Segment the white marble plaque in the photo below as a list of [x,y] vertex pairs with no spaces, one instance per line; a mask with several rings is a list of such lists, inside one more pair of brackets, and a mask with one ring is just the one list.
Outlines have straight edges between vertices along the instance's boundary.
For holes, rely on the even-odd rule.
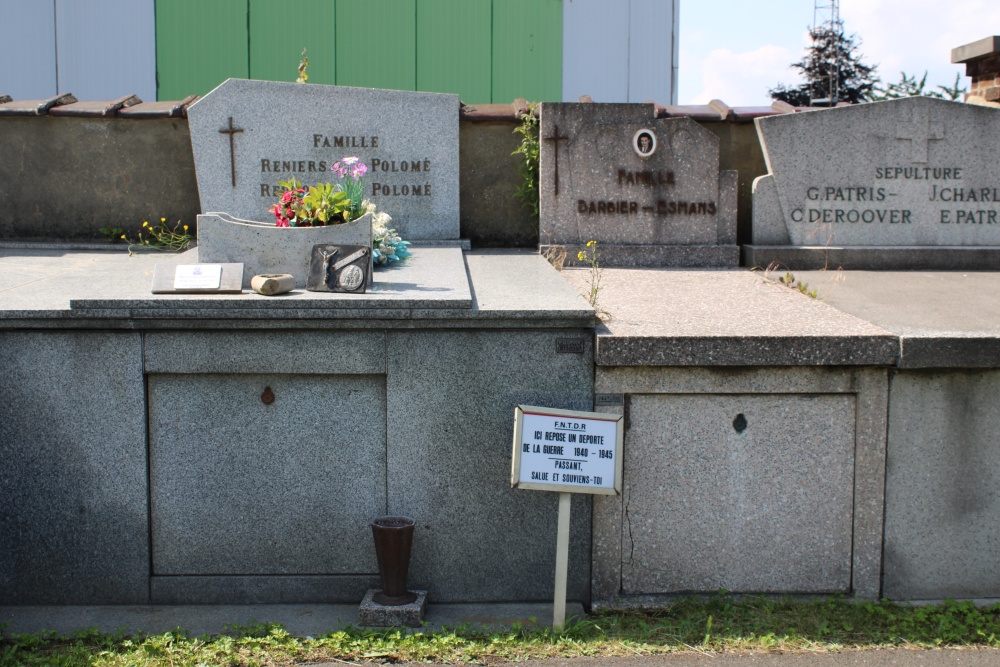
[[222,264],[197,264],[195,265],[179,265],[175,268],[174,279],[174,288],[179,290],[188,289],[219,289],[221,282]]

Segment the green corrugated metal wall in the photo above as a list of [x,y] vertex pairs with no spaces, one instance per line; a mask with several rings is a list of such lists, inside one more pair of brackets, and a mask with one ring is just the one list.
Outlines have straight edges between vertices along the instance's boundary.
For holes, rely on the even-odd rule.
[[492,99],[497,102],[507,102],[520,97],[534,101],[562,101],[562,0],[495,0],[493,8],[493,50],[491,78],[492,82]]
[[[297,68],[301,58],[302,49],[306,48],[310,63],[308,74],[310,83],[331,84],[336,83],[336,39],[335,4],[327,0],[249,0],[249,58],[250,78],[284,81],[294,81],[297,76]],[[296,11],[296,20],[291,23],[289,11],[293,6]]]
[[337,21],[337,85],[385,88],[404,90],[415,90],[416,0],[336,0]]
[[249,77],[247,26],[247,0],[158,0],[155,6],[157,78],[157,98],[163,100],[177,100],[191,94],[203,94],[229,77],[245,78]]
[[485,103],[491,100],[490,72],[492,55],[491,50],[492,0],[419,0],[419,10],[417,14],[416,85],[418,90],[458,94],[463,101]]
[[466,103],[510,102],[518,97],[542,101],[560,101],[562,84],[562,0],[156,0],[157,98],[163,100],[180,99],[191,94],[203,95],[229,77],[294,81],[303,46],[309,50],[309,83],[317,83],[455,93]]

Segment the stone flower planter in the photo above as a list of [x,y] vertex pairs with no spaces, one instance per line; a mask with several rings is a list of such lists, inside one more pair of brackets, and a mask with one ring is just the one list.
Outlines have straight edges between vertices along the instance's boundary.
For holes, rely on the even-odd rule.
[[243,288],[249,288],[253,275],[286,273],[294,276],[296,287],[304,287],[307,279],[312,247],[317,244],[371,245],[372,214],[368,213],[349,223],[319,227],[293,227],[279,228],[272,224],[239,219],[224,213],[205,213],[197,217],[198,259],[200,263],[244,263]]

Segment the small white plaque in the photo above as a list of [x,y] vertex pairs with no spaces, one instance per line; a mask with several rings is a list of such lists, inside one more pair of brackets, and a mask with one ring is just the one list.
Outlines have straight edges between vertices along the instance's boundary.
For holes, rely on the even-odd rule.
[[512,475],[511,483],[514,488],[613,495],[621,492],[621,455],[623,435],[621,415],[562,410],[529,406],[518,406],[515,411]]
[[219,289],[221,284],[222,264],[198,264],[196,265],[176,265],[173,284],[175,289]]

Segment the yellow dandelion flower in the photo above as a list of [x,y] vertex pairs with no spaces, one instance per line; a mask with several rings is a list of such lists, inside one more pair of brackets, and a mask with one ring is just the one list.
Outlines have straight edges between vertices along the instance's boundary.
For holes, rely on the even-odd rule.
[[584,259],[584,253],[583,251],[579,251],[577,254],[577,258],[579,261],[583,261]]
[[188,229],[188,225],[184,225],[183,228],[184,231],[187,231]]
[[147,222],[149,221],[144,221],[142,227],[147,227],[149,223]]
[[165,223],[166,219],[163,217],[160,218],[161,223]]
[[594,246],[597,244],[596,240],[589,240],[586,245],[589,247]]
[[123,234],[119,237],[122,239],[125,239],[126,238],[125,234]]

